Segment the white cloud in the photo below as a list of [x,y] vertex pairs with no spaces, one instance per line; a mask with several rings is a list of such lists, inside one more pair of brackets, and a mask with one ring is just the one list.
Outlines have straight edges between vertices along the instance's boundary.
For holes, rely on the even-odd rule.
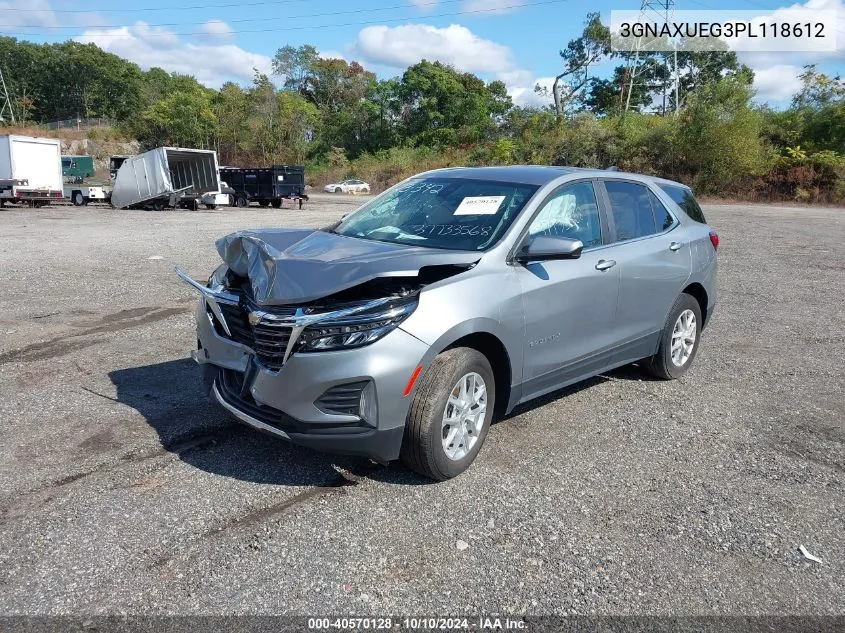
[[214,88],[228,80],[252,80],[254,68],[269,75],[271,67],[270,57],[246,51],[233,44],[192,43],[184,41],[176,34],[164,28],[153,27],[143,22],[138,22],[131,26],[88,30],[74,39],[83,42],[91,42],[103,49],[137,63],[143,68],[160,67],[168,71],[194,75],[201,83]]
[[200,26],[202,33],[208,41],[221,40],[229,40],[234,37],[234,32],[231,26],[223,20],[217,19],[212,19],[207,21]]
[[537,94],[533,90],[537,83],[550,86],[553,78],[537,78],[533,72],[516,66],[510,48],[493,41],[481,38],[465,27],[455,24],[442,28],[424,24],[413,24],[396,27],[378,26],[367,27],[360,32],[351,52],[365,62],[402,70],[423,60],[436,61],[451,65],[462,71],[477,73],[504,82],[515,104],[526,106],[545,106],[551,101]]
[[455,24],[442,28],[424,24],[409,24],[393,27],[380,25],[367,27],[359,32],[354,49],[363,60],[396,68],[405,68],[424,59],[446,63],[464,71],[483,73],[514,69],[510,48],[479,37],[465,27]]
[[551,96],[543,96],[535,92],[535,86],[539,85],[548,90],[550,95],[552,87],[554,81],[554,77],[540,77],[536,78],[532,75],[531,80],[522,84],[514,85],[508,84],[509,88],[509,92],[515,105],[520,106],[545,107],[552,105],[553,101]]
[[337,59],[346,60],[347,58],[346,54],[335,50],[319,50],[318,52],[320,59]]
[[790,100],[793,95],[800,90],[802,84],[799,75],[803,72],[803,68],[799,66],[782,64],[760,69],[755,69],[754,87],[757,92],[755,99],[760,102],[784,102]]
[[[94,11],[63,14],[60,19],[54,11],[49,0],[0,0],[0,29],[7,32],[14,26],[16,30],[15,36],[25,38],[29,32],[29,27],[42,30],[46,27],[52,30],[56,27],[69,27],[94,24],[99,25],[107,24],[102,15]],[[55,28],[55,36],[63,37],[66,33],[63,29]]]
[[11,27],[24,27],[28,26],[41,27],[47,27],[60,26],[56,16],[52,9],[48,0],[9,0],[0,2],[0,16],[2,16],[2,26],[5,30]]

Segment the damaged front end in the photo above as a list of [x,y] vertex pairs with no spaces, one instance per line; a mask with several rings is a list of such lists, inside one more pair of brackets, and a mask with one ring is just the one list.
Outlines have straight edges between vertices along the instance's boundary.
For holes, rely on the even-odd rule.
[[245,281],[239,278],[224,264],[214,273],[205,286],[189,277],[183,270],[176,268],[177,275],[202,294],[205,301],[208,317],[217,333],[252,349],[262,366],[277,372],[293,353],[317,352],[357,348],[375,342],[400,325],[416,308],[421,284],[407,280],[375,279],[327,298],[296,306],[261,306],[254,300]]
[[429,249],[399,247],[306,230],[239,232],[217,242],[223,262],[204,285],[177,268],[177,275],[202,295],[197,312],[197,347],[193,358],[202,366],[207,388],[220,405],[246,424],[306,446],[331,452],[364,455],[382,463],[398,458],[409,402],[408,379],[418,375],[429,345],[399,327],[416,310],[424,287],[474,267],[478,253],[442,254]]

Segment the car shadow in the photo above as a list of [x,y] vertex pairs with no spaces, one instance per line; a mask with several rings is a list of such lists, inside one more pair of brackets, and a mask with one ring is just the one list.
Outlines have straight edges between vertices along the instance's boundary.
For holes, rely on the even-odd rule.
[[[212,474],[256,483],[289,486],[339,486],[363,477],[400,485],[425,485],[433,483],[395,463],[385,466],[376,465],[364,458],[326,454],[292,444],[242,425],[209,399],[204,390],[199,368],[188,358],[113,371],[108,374],[116,389],[116,399],[139,412],[157,433],[162,447],[192,466]],[[519,406],[506,416],[494,420],[494,424],[506,423],[511,419],[612,379],[625,380],[652,380],[643,370],[633,366],[627,366],[551,393]]]
[[332,487],[352,482],[355,478],[368,476],[378,469],[384,469],[363,458],[324,454],[305,447],[300,447],[242,425],[210,400],[204,391],[200,370],[190,358],[112,371],[108,376],[116,388],[116,399],[139,412],[157,433],[163,448],[177,455],[185,463],[212,474],[256,483],[289,486],[321,486]]

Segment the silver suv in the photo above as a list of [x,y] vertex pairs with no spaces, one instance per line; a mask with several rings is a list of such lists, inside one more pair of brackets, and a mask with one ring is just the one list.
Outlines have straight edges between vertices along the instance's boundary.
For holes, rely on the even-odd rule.
[[434,170],[405,180],[329,228],[239,231],[216,242],[223,263],[204,285],[176,272],[202,294],[197,311],[198,361],[212,396],[241,422],[296,443],[327,451],[365,456],[383,463],[400,458],[409,468],[438,481],[460,474],[475,460],[495,415],[504,416],[518,404],[633,361],[664,380],[681,377],[693,362],[703,329],[715,310],[718,239],[688,187],[676,182],[615,171],[529,166]]

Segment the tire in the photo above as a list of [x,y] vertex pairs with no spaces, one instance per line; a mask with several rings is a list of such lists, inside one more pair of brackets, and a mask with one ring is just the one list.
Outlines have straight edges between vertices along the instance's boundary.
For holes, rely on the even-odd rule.
[[[462,473],[472,464],[483,444],[490,426],[495,406],[495,379],[488,360],[482,353],[470,348],[453,348],[438,355],[426,370],[417,387],[407,416],[400,457],[406,467],[432,480],[441,481],[452,478]],[[449,436],[450,426],[443,427],[453,389],[460,387],[461,381],[473,375],[481,377],[486,391],[486,401],[480,428],[462,437],[463,442],[471,442],[467,447],[457,437],[450,447],[458,453],[450,457],[444,444],[444,433]]]
[[260,207],[264,208],[268,207],[270,203],[269,200],[259,200],[258,203]]
[[282,204],[282,200],[280,199],[272,199],[271,204],[274,209],[278,209],[281,208]]
[[75,206],[83,206],[85,203],[85,198],[80,191],[75,191],[72,195],[72,201]]
[[165,207],[164,201],[160,199],[159,199],[152,201],[152,209],[156,211],[162,211]]
[[206,208],[210,210],[215,210],[217,206],[216,204],[205,204]]
[[[697,353],[701,337],[702,314],[698,301],[690,295],[684,293],[679,296],[669,313],[661,335],[659,348],[656,354],[641,363],[644,369],[656,377],[667,380],[677,379],[684,375],[691,365]],[[680,333],[689,332],[690,325],[692,329],[692,337],[681,335],[679,338],[681,346],[673,358],[672,342],[676,335],[676,326]],[[688,328],[684,328],[684,322],[680,319],[683,315]],[[689,348],[690,338],[694,338]],[[692,322],[688,319],[691,312]]]
[[338,187],[334,189],[334,193],[336,194],[340,194],[344,192],[343,191],[340,187]]
[[369,188],[366,188],[362,189],[362,194],[364,195],[368,195],[370,194],[370,190]]
[[246,197],[242,195],[240,195],[236,197],[235,202],[235,206],[240,207],[238,208],[243,208],[247,207],[249,203]]

